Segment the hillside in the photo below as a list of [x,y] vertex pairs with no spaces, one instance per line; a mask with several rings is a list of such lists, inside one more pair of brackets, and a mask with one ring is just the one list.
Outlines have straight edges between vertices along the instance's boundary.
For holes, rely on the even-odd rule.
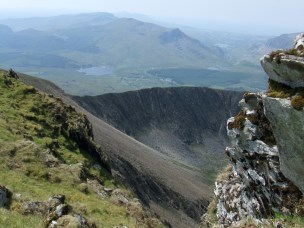
[[212,188],[210,184],[206,184],[202,179],[201,174],[193,170],[177,164],[169,157],[164,155],[160,152],[149,147],[130,137],[96,117],[81,107],[54,84],[45,80],[20,74],[20,79],[28,85],[33,85],[41,91],[52,94],[56,97],[60,97],[64,102],[73,106],[78,111],[85,114],[92,124],[93,133],[95,141],[100,145],[102,150],[107,154],[112,173],[115,180],[128,186],[150,210],[158,215],[162,221],[174,227],[196,227],[199,222],[201,215],[205,212],[212,193]]
[[[227,160],[223,159],[221,155],[226,143],[226,119],[233,113],[237,113],[238,109],[235,105],[242,96],[241,92],[224,91],[201,88],[181,87],[179,88],[155,88],[129,92],[118,94],[109,94],[93,97],[72,97],[78,104],[96,116],[148,146],[171,158],[175,162],[191,169],[197,170],[201,175],[203,181],[208,184],[212,184],[218,169],[214,167],[220,167],[226,164]],[[218,112],[219,108],[222,112]]]
[[83,114],[77,113],[73,107],[65,104],[58,98],[40,92],[33,87],[24,85],[13,71],[8,72],[0,71],[0,153],[1,157],[0,174],[0,227],[53,227],[53,225],[75,227],[112,227],[123,224],[133,228],[137,224],[148,227],[152,226],[161,227],[161,223],[156,219],[148,217],[139,201],[133,198],[132,193],[124,188],[118,188],[109,171],[109,165],[107,161],[107,156],[93,140],[91,125]]

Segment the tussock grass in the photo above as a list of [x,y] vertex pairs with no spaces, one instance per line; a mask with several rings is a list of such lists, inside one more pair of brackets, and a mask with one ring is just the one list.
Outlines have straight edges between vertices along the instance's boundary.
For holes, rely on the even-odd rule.
[[288,86],[281,83],[276,82],[272,80],[269,80],[268,85],[268,95],[269,97],[280,98],[290,98],[292,107],[296,109],[297,110],[303,110],[304,106],[304,88],[292,88]]
[[231,129],[235,128],[241,130],[244,128],[244,124],[246,119],[246,113],[244,111],[240,111],[234,118],[234,121],[230,123],[229,122],[228,128]]

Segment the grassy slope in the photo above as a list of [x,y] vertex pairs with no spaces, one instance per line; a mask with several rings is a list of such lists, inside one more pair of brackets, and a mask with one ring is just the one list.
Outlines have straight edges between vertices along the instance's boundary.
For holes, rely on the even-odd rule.
[[[109,198],[101,199],[94,192],[89,189],[89,193],[85,194],[79,190],[80,179],[72,175],[73,170],[68,167],[74,167],[76,163],[83,163],[89,172],[105,182],[105,186],[114,187],[112,181],[111,176],[103,169],[96,168],[95,163],[91,156],[85,151],[80,148],[69,136],[61,133],[57,129],[61,127],[59,122],[54,119],[53,108],[64,107],[64,104],[59,100],[47,95],[42,94],[32,87],[26,86],[16,79],[8,79],[13,83],[8,86],[5,85],[4,72],[0,72],[0,185],[6,186],[14,193],[21,193],[21,197],[17,198],[14,194],[14,199],[10,210],[0,209],[0,227],[43,227],[43,216],[24,216],[18,213],[18,209],[24,201],[46,201],[51,195],[58,194],[65,194],[67,203],[72,206],[74,211],[81,213],[101,227],[112,227],[121,223],[133,228],[135,225],[135,219],[127,216],[125,207],[114,205]],[[56,155],[63,163],[67,165],[65,169],[48,168],[45,162],[45,157],[49,150],[51,154]],[[74,110],[66,111],[72,124],[79,124],[84,115],[76,113]],[[60,146],[54,150],[53,146],[57,139]]]

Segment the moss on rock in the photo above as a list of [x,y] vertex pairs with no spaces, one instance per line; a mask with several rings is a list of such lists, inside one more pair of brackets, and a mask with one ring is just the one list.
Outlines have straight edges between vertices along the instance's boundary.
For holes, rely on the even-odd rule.
[[281,83],[276,82],[272,80],[269,80],[268,83],[268,95],[269,97],[280,98],[290,98],[292,107],[296,109],[297,110],[302,110],[304,106],[304,88],[300,87],[296,88],[292,88],[288,86]]

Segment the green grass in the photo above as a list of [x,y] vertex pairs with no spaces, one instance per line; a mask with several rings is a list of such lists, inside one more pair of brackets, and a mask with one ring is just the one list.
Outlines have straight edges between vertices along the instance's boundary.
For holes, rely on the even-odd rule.
[[[21,193],[21,198],[14,197],[10,210],[0,209],[0,227],[43,227],[43,216],[24,216],[18,213],[20,207],[24,201],[46,201],[52,194],[65,194],[67,203],[72,206],[73,210],[82,214],[90,220],[95,222],[100,227],[112,227],[121,223],[130,227],[135,227],[135,218],[128,216],[125,207],[113,204],[109,198],[102,199],[90,189],[87,194],[80,191],[78,186],[82,183],[77,174],[77,163],[82,163],[89,172],[105,182],[108,187],[116,188],[110,175],[105,168],[100,169],[96,168],[94,159],[71,138],[69,129],[83,125],[84,116],[65,105],[58,99],[42,94],[32,87],[23,85],[19,80],[9,78],[12,83],[9,87],[4,84],[4,72],[0,71],[0,185],[4,185],[14,193]],[[64,164],[57,167],[51,168],[46,165],[45,157],[48,153],[57,158]],[[65,129],[60,119],[65,114],[70,125]]]
[[290,228],[297,228],[304,227],[304,217],[295,215],[287,215],[282,213],[276,212],[274,217],[273,222],[275,225],[278,221],[279,222],[284,225],[283,226],[283,227]]
[[1,208],[0,209],[0,218],[1,216],[0,222],[0,226],[3,227],[9,227],[16,228],[20,227],[25,228],[40,227],[44,227],[43,221],[41,217],[42,216],[24,216],[17,212],[13,211],[9,211],[5,209]]

